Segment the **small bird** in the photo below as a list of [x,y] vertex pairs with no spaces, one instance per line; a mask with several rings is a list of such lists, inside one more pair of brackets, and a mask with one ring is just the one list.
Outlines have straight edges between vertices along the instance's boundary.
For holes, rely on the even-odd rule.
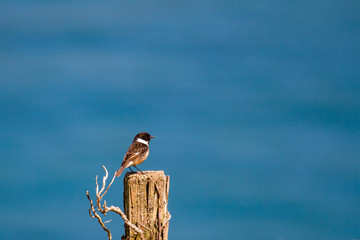
[[149,152],[149,143],[151,139],[155,137],[146,132],[141,132],[134,137],[133,141],[124,157],[123,161],[119,170],[115,173],[118,178],[122,173],[125,168],[129,167],[132,172],[132,170],[129,166],[133,166],[141,172],[142,171],[135,166],[138,165],[142,163],[148,156]]

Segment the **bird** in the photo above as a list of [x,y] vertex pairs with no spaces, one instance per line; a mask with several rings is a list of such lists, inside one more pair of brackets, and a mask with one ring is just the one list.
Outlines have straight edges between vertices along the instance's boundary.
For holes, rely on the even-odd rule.
[[133,172],[131,168],[129,167],[133,166],[138,170],[141,172],[141,170],[135,166],[140,164],[148,157],[149,151],[149,143],[151,139],[155,137],[146,132],[142,132],[137,134],[134,138],[132,143],[128,149],[125,155],[122,163],[120,169],[114,174],[118,177],[122,174],[123,170],[128,167],[130,168],[131,172]]

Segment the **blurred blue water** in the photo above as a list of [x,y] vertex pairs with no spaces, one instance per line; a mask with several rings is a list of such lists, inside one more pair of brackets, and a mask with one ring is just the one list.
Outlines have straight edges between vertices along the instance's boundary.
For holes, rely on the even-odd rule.
[[[106,235],[95,220],[88,216],[88,202],[85,195],[87,189],[94,195],[94,176],[102,173],[102,163],[112,172],[118,168],[133,136],[140,131],[147,131],[158,137],[151,142],[151,156],[139,167],[144,170],[163,170],[171,176],[170,209],[172,215],[169,239],[360,239],[360,43],[359,1],[210,1],[43,1],[0,1],[0,156],[1,220],[0,239],[105,239]],[[122,205],[122,181],[118,180],[108,194],[108,204]],[[123,223],[117,216],[109,215],[113,220],[109,225],[116,239],[121,237]]]

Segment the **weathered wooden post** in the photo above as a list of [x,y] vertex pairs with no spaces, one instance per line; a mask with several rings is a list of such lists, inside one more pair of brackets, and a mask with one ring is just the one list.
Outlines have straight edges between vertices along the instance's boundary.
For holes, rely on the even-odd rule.
[[[163,171],[145,171],[142,173],[126,173],[124,180],[124,211],[129,220],[144,232],[144,238],[147,240],[168,240],[168,233],[169,221],[171,216],[168,210],[169,181],[170,177],[165,175]],[[125,224],[125,235],[122,239],[138,240],[141,239],[132,228]]]

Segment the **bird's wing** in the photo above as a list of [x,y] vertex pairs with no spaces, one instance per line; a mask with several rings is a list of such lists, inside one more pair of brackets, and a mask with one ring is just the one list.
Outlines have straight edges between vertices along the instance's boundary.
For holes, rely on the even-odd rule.
[[127,152],[124,157],[122,164],[123,165],[121,166],[126,165],[139,155],[145,154],[148,149],[148,146],[145,145],[138,142],[134,142],[136,143],[131,144]]

